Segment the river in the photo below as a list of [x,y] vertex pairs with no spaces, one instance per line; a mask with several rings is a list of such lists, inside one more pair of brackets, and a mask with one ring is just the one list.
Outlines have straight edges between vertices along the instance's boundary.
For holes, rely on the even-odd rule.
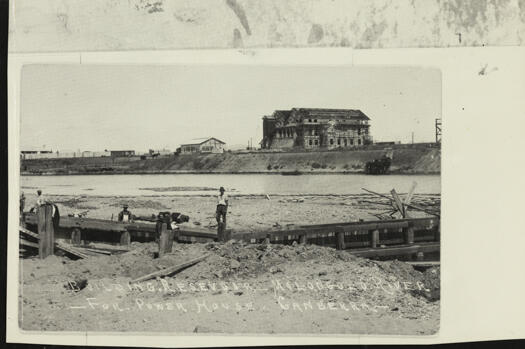
[[20,176],[21,191],[28,193],[41,189],[47,195],[125,196],[194,195],[215,195],[217,187],[224,186],[230,195],[243,195],[262,194],[275,195],[279,194],[292,195],[304,195],[355,194],[366,193],[360,188],[365,188],[378,192],[385,193],[395,188],[398,193],[406,193],[414,181],[417,182],[416,193],[429,194],[439,194],[441,190],[441,177],[437,175],[393,175],[375,176],[355,174],[325,174],[290,176],[261,174],[160,174],[144,175],[133,174],[129,175],[82,175],[60,176]]

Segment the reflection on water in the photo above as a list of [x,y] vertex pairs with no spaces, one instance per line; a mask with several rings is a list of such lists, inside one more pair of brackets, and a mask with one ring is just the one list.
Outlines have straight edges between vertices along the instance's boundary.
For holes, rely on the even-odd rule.
[[22,176],[20,181],[22,191],[31,192],[38,188],[50,195],[126,196],[145,195],[149,196],[166,195],[214,195],[213,188],[224,186],[231,195],[267,194],[271,195],[286,194],[354,194],[365,193],[360,188],[365,188],[375,191],[385,193],[395,188],[398,193],[408,192],[413,181],[417,182],[416,193],[440,193],[440,175],[392,175],[380,176],[329,174],[289,176],[260,174],[155,174],[153,175],[85,175],[63,176]]

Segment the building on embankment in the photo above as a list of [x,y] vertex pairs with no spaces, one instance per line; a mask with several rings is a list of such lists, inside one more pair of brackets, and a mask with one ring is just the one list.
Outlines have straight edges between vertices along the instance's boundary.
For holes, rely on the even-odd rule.
[[360,147],[366,145],[371,144],[372,140],[370,133],[370,118],[360,110],[348,109],[293,108],[289,110],[277,110],[271,115],[263,116],[263,139],[260,144],[262,149],[278,149],[293,148],[316,149],[322,148],[327,149]]
[[206,153],[224,153],[224,146],[226,143],[214,137],[209,137],[211,138],[206,138],[200,142],[181,144],[180,149],[181,154]]
[[110,150],[110,156],[113,157],[128,157],[136,155],[134,150]]

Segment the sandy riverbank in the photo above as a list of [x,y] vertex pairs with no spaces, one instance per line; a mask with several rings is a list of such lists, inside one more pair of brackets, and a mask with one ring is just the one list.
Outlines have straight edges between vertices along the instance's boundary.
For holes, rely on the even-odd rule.
[[[365,201],[377,200],[369,195],[307,195],[261,196],[230,196],[230,206],[228,216],[228,226],[236,232],[250,232],[261,231],[281,226],[294,225],[331,223],[350,221],[378,219],[375,215],[386,211],[390,207]],[[87,217],[106,219],[116,218],[123,204],[128,204],[130,210],[134,215],[147,216],[163,211],[180,212],[190,217],[189,225],[213,228],[216,226],[215,213],[215,196],[136,196],[108,197],[82,195],[46,196],[46,199],[58,205],[61,215],[65,215],[76,212],[87,212]],[[422,203],[439,207],[440,195],[428,195],[417,195],[413,198]],[[35,204],[36,196],[32,194],[27,194],[26,207],[30,207]],[[416,217],[426,216],[425,213],[413,211],[411,216]]]
[[[175,244],[172,253],[160,258],[152,258],[157,246],[153,243],[132,243],[131,251],[120,255],[104,256],[75,261],[62,257],[50,256],[46,260],[32,259],[21,260],[20,327],[25,330],[54,331],[140,331],[174,333],[345,334],[378,334],[427,335],[435,333],[439,327],[439,267],[421,273],[406,263],[395,261],[377,262],[355,257],[346,252],[313,245],[257,245],[231,241],[225,244],[214,243],[200,244]],[[208,259],[171,277],[134,284],[129,280],[182,262],[209,253]]]
[[[227,243],[187,244],[175,243],[171,254],[155,259],[154,254],[158,249],[157,244],[132,242],[131,251],[118,255],[104,256],[74,261],[64,257],[52,256],[43,261],[36,258],[21,259],[20,327],[25,330],[54,331],[152,331],[169,333],[350,334],[386,334],[429,335],[439,330],[439,309],[440,275],[439,268],[432,268],[423,273],[400,261],[372,261],[352,256],[347,252],[314,245],[256,245],[232,241]],[[329,223],[362,219],[378,219],[373,215],[388,209],[384,205],[365,202],[373,197],[366,195],[309,195],[287,196],[232,196],[228,224],[236,232],[259,231],[286,225]],[[127,203],[135,215],[148,215],[162,211],[175,211],[190,215],[190,225],[214,228],[216,223],[214,216],[215,202],[213,196],[137,196],[115,197],[57,195],[45,197],[57,204],[62,215],[85,210],[88,217],[108,219],[117,215],[123,203]],[[206,260],[173,276],[129,286],[132,279],[210,253]],[[440,195],[415,196],[420,203],[439,205]],[[26,208],[34,204],[35,196],[27,193]],[[413,217],[426,215],[414,212]]]

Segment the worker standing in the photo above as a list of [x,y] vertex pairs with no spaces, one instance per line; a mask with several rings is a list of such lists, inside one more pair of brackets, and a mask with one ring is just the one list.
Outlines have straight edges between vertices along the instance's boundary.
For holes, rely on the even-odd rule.
[[37,208],[45,204],[46,202],[46,201],[43,194],[42,195],[42,190],[38,189],[40,190],[37,190],[37,196],[35,208]]
[[20,207],[19,217],[20,225],[23,227],[25,227],[25,217],[24,213],[25,203],[26,198],[24,192],[21,192],[20,199]]
[[24,192],[22,192],[20,196],[20,213],[22,214],[24,212],[25,204],[25,200],[26,200]]
[[221,192],[220,193],[217,198],[216,219],[218,224],[222,223],[221,222],[221,216],[222,218],[222,222],[225,226],[226,224],[226,217],[228,205],[228,197],[225,191],[224,187],[221,186],[219,190]]
[[132,219],[132,215],[130,211],[128,209],[128,205],[126,204],[123,205],[123,209],[118,215],[118,221],[121,222],[130,222]]

